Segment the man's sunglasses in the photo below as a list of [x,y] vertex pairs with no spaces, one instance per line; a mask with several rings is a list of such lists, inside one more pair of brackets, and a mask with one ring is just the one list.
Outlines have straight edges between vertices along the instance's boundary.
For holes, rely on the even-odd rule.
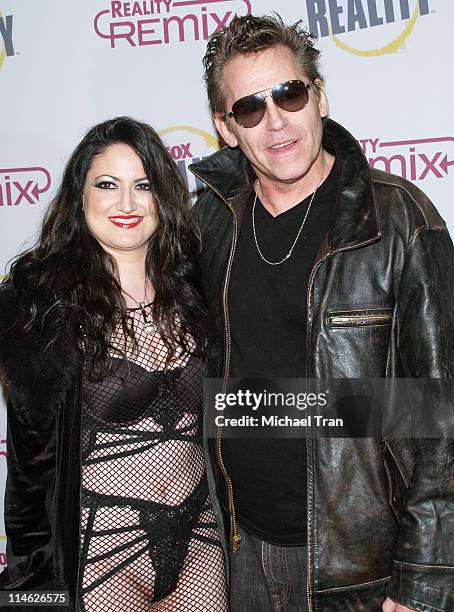
[[[266,111],[266,97],[271,96],[275,104],[280,108],[286,111],[294,112],[302,110],[308,102],[309,95],[308,91],[312,83],[305,84],[302,80],[290,80],[272,87],[241,98],[234,103],[231,112],[226,112],[224,118],[233,117],[238,124],[245,128],[251,128],[257,126],[262,120]],[[268,94],[264,95],[262,94],[268,90]]]

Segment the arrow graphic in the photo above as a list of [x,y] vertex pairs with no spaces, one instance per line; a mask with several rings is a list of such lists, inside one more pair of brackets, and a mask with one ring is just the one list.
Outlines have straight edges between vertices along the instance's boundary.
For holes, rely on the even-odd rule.
[[452,160],[448,161],[448,155],[446,154],[439,164],[439,166],[447,175],[448,173],[448,167],[454,165],[454,160]]

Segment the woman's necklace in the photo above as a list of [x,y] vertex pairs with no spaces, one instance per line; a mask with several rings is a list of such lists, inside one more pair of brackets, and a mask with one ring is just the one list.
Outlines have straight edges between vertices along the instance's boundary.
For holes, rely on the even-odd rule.
[[145,309],[145,303],[143,302],[137,302],[138,305],[141,311],[142,316],[143,320],[143,328],[145,332],[145,333],[150,334],[156,332],[158,329],[158,325],[153,321],[149,319]]
[[150,334],[155,332],[159,330],[159,326],[152,320],[149,317],[146,311],[146,305],[151,305],[152,301],[147,303],[147,288],[144,282],[144,297],[142,301],[138,301],[130,294],[123,289],[122,288],[122,292],[129,297],[132,301],[136,303],[140,310],[142,315],[143,323],[143,328],[146,334]]

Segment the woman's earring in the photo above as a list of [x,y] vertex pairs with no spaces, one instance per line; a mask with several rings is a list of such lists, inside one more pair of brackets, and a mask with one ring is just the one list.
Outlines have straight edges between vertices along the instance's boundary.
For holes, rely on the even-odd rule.
[[84,211],[84,195],[82,195],[82,211]]

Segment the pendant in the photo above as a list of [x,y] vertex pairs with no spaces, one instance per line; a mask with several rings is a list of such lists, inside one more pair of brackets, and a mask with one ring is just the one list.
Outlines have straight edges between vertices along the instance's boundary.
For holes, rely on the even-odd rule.
[[150,321],[145,310],[145,306],[143,302],[138,302],[139,306],[141,310],[143,321],[143,328],[145,332],[145,333],[150,334],[155,332],[158,330],[158,326],[152,321]]
[[155,332],[156,330],[157,332],[157,326],[155,323],[148,320],[145,323],[144,321],[144,326],[143,326],[145,333],[150,334]]

